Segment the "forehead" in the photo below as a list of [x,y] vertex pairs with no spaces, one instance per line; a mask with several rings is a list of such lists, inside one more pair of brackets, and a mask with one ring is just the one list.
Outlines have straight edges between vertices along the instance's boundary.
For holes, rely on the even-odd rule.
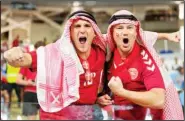
[[128,23],[119,23],[121,24],[116,24],[115,27],[120,26],[126,27],[129,26],[136,26],[134,24]]
[[87,20],[80,19],[75,21],[74,22],[73,24],[75,25],[78,24],[90,24],[91,26],[91,23]]

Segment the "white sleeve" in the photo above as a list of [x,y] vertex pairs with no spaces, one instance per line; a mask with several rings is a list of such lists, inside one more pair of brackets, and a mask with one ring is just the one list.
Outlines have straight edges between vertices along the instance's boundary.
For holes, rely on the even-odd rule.
[[145,31],[141,30],[141,36],[145,44],[151,47],[152,46],[154,45],[158,37],[158,33],[157,32]]

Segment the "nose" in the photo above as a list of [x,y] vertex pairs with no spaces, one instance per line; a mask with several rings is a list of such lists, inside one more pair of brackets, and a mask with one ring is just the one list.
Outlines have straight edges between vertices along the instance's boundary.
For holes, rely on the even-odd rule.
[[128,35],[128,30],[127,29],[123,29],[122,33],[123,37],[127,37]]
[[80,29],[80,33],[84,34],[85,32],[85,27],[82,26]]

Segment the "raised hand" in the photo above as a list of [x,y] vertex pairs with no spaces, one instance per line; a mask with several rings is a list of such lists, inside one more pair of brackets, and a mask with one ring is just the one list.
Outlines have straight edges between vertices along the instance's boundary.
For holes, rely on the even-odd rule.
[[19,47],[14,47],[4,52],[4,57],[6,61],[12,63],[18,61],[22,61],[23,57],[23,53],[24,53],[23,49]]
[[115,77],[113,76],[110,80],[108,84],[109,87],[114,94],[119,95],[120,95],[120,94],[124,88],[123,89],[123,85],[121,79],[119,77]]
[[178,31],[176,32],[175,32],[167,34],[166,38],[170,41],[177,42],[181,41],[180,40],[180,32]]
[[32,58],[30,54],[28,53],[24,53],[24,50],[20,47],[14,47],[4,52],[4,57],[5,59],[8,63],[9,64],[12,66],[17,67],[30,67],[32,62]]

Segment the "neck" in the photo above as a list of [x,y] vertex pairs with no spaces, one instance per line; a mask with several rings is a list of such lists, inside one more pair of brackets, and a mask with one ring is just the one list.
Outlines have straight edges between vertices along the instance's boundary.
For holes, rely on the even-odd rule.
[[90,47],[87,52],[77,52],[78,55],[81,59],[86,60],[87,60],[90,55],[91,49],[91,47]]
[[118,48],[118,51],[121,57],[121,59],[124,59],[131,53],[132,49],[130,51],[126,52],[125,52]]

